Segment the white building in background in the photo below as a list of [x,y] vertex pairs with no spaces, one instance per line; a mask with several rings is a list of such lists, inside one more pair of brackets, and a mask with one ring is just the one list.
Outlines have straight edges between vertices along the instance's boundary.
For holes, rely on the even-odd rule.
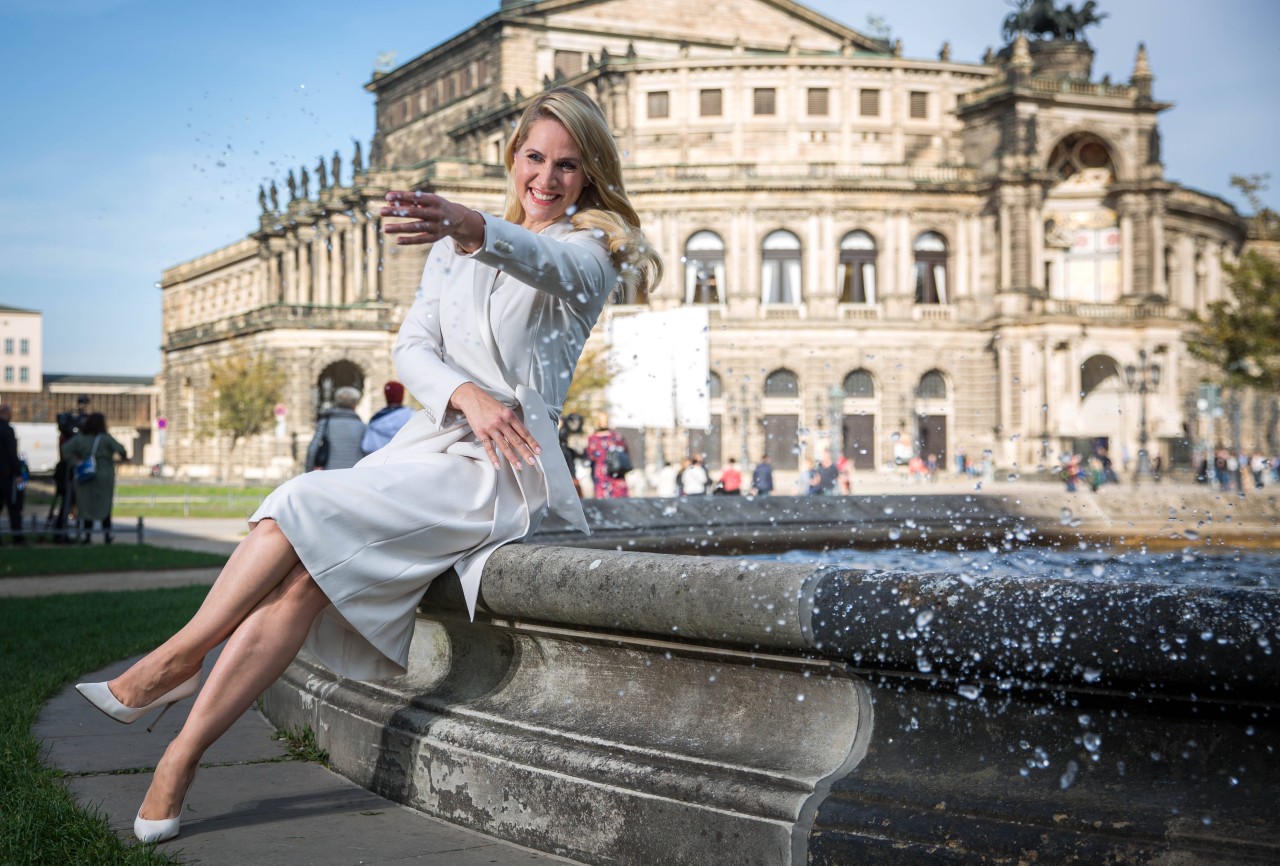
[[[627,187],[670,274],[647,309],[700,308],[708,317],[707,418],[704,429],[630,430],[628,436],[650,465],[705,451],[713,468],[730,455],[749,463],[767,450],[784,473],[829,450],[847,454],[859,470],[875,470],[909,453],[933,454],[949,470],[959,454],[1024,468],[1105,443],[1116,457],[1135,456],[1144,431],[1167,465],[1185,461],[1191,447],[1226,432],[1198,409],[1198,388],[1210,376],[1184,348],[1190,316],[1225,296],[1224,270],[1245,244],[1245,223],[1227,202],[1164,178],[1155,77],[1140,46],[1127,82],[1097,81],[1086,41],[1016,41],[978,63],[953,61],[945,47],[936,58],[915,58],[789,0],[716,0],[696,11],[676,0],[516,1],[367,85],[376,100],[376,130],[369,158],[310,166],[319,189],[290,173],[288,202],[264,194],[259,229],[241,241],[170,269],[162,276],[168,461],[179,475],[205,475],[223,463],[219,440],[202,435],[210,404],[208,363],[232,353],[265,351],[285,366],[290,380],[276,431],[247,444],[237,460],[276,478],[296,471],[319,409],[341,384],[362,388],[367,417],[391,369],[389,346],[417,285],[426,250],[383,247],[376,212],[387,188],[426,189],[501,213],[504,187],[500,153],[515,119],[533,94],[558,82],[582,88],[601,103],[625,157]],[[1273,399],[1262,412],[1245,413],[1244,441],[1274,445]]]
[[43,370],[42,361],[42,314],[38,311],[0,305],[0,393],[33,393],[41,391]]

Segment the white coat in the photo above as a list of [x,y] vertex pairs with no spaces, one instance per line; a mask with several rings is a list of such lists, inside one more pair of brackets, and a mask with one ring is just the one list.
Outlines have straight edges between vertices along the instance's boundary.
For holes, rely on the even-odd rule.
[[[398,377],[423,406],[389,443],[350,469],[298,476],[271,493],[250,520],[275,519],[308,570],[332,602],[311,630],[306,646],[338,674],[357,679],[376,679],[405,672],[416,606],[429,582],[452,566],[459,574],[469,612],[473,617],[484,563],[498,545],[525,538],[546,518],[588,532],[586,520],[559,447],[557,421],[578,357],[618,278],[601,239],[562,220],[537,234],[486,214],[484,246],[469,256],[460,255],[450,238],[436,243],[428,256],[422,281],[392,353]],[[517,410],[542,449],[535,465],[516,472],[504,458],[496,472],[461,413],[447,407],[453,392],[468,381]]]

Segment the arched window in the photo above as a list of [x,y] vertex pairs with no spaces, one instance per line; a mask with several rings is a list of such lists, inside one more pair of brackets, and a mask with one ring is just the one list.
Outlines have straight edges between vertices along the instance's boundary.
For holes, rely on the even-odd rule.
[[780,368],[770,373],[766,378],[764,386],[764,397],[771,397],[792,398],[798,396],[798,380],[795,373],[784,368]]
[[866,369],[859,369],[848,374],[844,380],[843,387],[846,397],[853,398],[875,398],[875,384],[872,376]]
[[710,399],[716,399],[723,396],[722,380],[718,373],[711,371],[708,378],[708,391]]
[[857,230],[846,235],[841,241],[837,280],[840,290],[840,303],[849,304],[874,304],[876,300],[876,261],[877,255],[874,240],[867,231]]
[[346,360],[340,360],[327,365],[319,376],[313,391],[316,417],[333,407],[333,396],[337,389],[343,387],[352,387],[364,393],[365,376],[363,370],[353,362]]
[[1089,133],[1075,133],[1065,138],[1056,145],[1050,156],[1048,167],[1050,173],[1057,175],[1059,182],[1071,181],[1075,184],[1108,184],[1115,181],[1115,168],[1108,146],[1096,136]]
[[799,238],[789,231],[778,230],[769,234],[763,241],[761,279],[763,304],[801,304],[801,244]]
[[687,240],[685,248],[685,304],[718,304],[722,301],[725,282],[725,245],[720,236],[712,231],[697,231]]
[[947,388],[945,380],[942,374],[934,369],[923,375],[918,384],[916,396],[920,399],[945,399],[947,395]]
[[1094,392],[1106,385],[1112,390],[1118,390],[1122,386],[1123,378],[1119,363],[1109,355],[1094,355],[1085,360],[1081,365],[1081,382],[1080,395],[1082,399],[1086,398]]
[[915,302],[921,304],[949,304],[947,276],[947,247],[945,239],[937,232],[925,232],[917,238],[914,245],[915,267]]

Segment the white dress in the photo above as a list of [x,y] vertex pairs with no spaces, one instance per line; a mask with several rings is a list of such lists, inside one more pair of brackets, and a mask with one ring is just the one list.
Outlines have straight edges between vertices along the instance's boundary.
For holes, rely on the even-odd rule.
[[[437,242],[429,254],[415,301],[402,326],[392,355],[399,378],[424,407],[383,447],[349,469],[308,473],[291,479],[269,495],[249,521],[273,518],[293,545],[301,561],[332,602],[313,627],[305,645],[336,674],[356,679],[379,679],[404,673],[414,626],[414,612],[429,582],[452,566],[459,572],[469,612],[473,617],[484,563],[498,545],[525,538],[546,519],[589,531],[559,445],[556,422],[580,352],[618,278],[604,245],[591,231],[575,231],[566,219],[536,234],[486,214],[485,245],[470,256],[460,255],[450,238]],[[537,464],[516,472],[504,457],[496,472],[461,413],[447,408],[450,395],[464,382],[473,382],[517,411],[542,448]]]

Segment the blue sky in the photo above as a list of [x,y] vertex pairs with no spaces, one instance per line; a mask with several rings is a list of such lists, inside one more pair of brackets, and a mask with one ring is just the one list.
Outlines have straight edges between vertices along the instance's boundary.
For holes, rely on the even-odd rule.
[[[185,3],[168,0],[0,0],[0,118],[0,303],[45,312],[45,372],[151,375],[161,370],[160,273],[164,269],[238,239],[256,227],[257,185],[339,149],[348,167],[353,136],[368,141],[373,129],[372,96],[363,90],[378,57],[392,51],[404,63],[497,9],[498,2],[347,2],[274,0]],[[1230,173],[1271,173],[1280,185],[1280,102],[1274,94],[1276,37],[1280,35],[1280,2],[1262,0],[1100,0],[1110,17],[1088,35],[1097,52],[1095,76],[1127,81],[1139,40],[1148,43],[1157,98],[1176,103],[1161,119],[1167,178],[1241,202],[1227,184]],[[977,61],[989,45],[998,47],[1009,0],[813,0],[808,6],[864,31],[870,14],[883,18],[910,57],[934,57],[943,41],[951,41],[954,59]]]

